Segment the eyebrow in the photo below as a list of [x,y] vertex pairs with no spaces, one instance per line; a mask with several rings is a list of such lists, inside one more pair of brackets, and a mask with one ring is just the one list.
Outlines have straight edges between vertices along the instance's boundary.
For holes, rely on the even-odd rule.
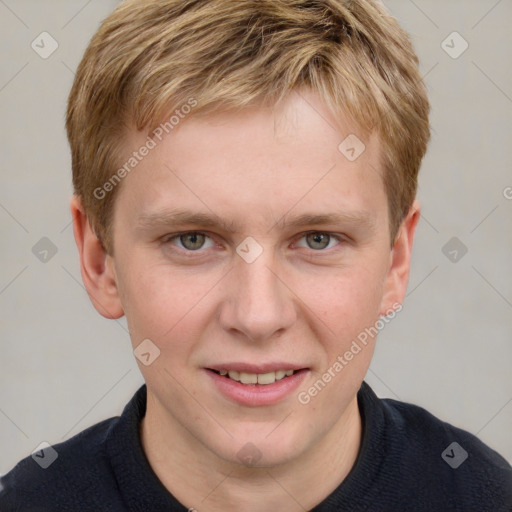
[[145,213],[140,216],[136,225],[141,229],[146,229],[162,227],[168,227],[173,225],[186,224],[194,225],[206,228],[219,227],[225,231],[231,233],[235,233],[237,229],[236,223],[232,222],[227,222],[212,212],[208,214],[186,210],[174,209],[176,210],[167,210],[150,213]]
[[[233,234],[242,231],[241,224],[233,220],[226,221],[214,213],[204,213],[178,209],[142,213],[137,222],[137,228],[142,230],[179,225],[191,225],[203,228],[219,228],[226,232]],[[366,211],[346,211],[321,214],[307,213],[288,219],[288,214],[283,216],[273,224],[269,231],[277,227],[282,229],[286,228],[297,229],[307,226],[332,225],[349,225],[356,228],[363,228],[371,230],[375,225],[375,219]]]
[[356,227],[371,229],[375,226],[375,221],[368,212],[357,211],[337,212],[322,214],[306,213],[287,220],[285,215],[274,225],[282,228],[286,227],[295,228],[302,228],[308,225],[349,225]]

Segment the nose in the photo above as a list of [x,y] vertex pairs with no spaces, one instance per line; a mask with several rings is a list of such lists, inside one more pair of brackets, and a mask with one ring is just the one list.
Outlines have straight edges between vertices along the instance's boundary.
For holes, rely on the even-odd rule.
[[220,315],[220,321],[223,328],[231,333],[237,333],[252,341],[262,341],[281,335],[296,321],[297,315],[296,303],[292,292],[287,285],[285,276],[274,263],[271,257],[267,257],[265,251],[255,262],[249,263],[240,258],[236,261],[234,271],[230,272],[225,298],[222,304]]

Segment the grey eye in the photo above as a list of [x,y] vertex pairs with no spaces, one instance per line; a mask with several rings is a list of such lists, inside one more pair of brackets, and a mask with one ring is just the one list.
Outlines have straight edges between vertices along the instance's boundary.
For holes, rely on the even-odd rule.
[[327,234],[318,232],[316,233],[310,233],[306,235],[306,240],[309,247],[316,250],[325,249],[329,244],[331,237]]
[[196,250],[200,249],[204,245],[206,238],[205,234],[197,233],[189,233],[180,236],[179,238],[180,242],[185,249],[192,250]]

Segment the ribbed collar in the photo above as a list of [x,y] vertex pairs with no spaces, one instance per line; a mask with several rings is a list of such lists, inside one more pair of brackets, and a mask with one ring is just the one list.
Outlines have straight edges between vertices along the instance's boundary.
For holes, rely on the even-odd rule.
[[143,450],[140,435],[140,424],[146,412],[147,394],[146,385],[143,385],[126,406],[121,416],[114,426],[107,440],[107,450],[121,494],[128,510],[132,512],[185,512],[189,510],[179,503],[167,490],[160,481],[152,469]]

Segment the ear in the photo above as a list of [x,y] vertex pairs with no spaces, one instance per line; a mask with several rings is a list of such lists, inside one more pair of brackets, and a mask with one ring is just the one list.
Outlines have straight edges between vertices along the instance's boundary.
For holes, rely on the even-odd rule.
[[79,196],[73,196],[70,203],[73,222],[74,235],[79,254],[82,279],[90,299],[96,310],[103,316],[110,319],[120,318],[124,313],[118,291],[112,256],[107,254],[91,227]]
[[389,269],[385,284],[383,299],[382,298],[380,314],[384,316],[393,310],[396,310],[396,304],[402,304],[404,299],[408,283],[413,242],[415,232],[420,216],[420,204],[415,199],[406,217],[402,222],[397,233],[391,253],[391,260]]

